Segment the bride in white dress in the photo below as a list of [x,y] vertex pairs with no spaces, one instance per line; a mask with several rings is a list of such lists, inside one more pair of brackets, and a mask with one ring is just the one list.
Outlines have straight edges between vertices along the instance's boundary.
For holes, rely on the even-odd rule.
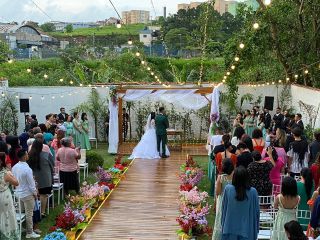
[[[157,141],[155,125],[155,112],[152,112],[148,117],[146,126],[145,127],[145,132],[140,141],[134,149],[131,156],[130,155],[129,159],[134,159],[138,158],[143,159],[159,159],[161,154],[160,152],[160,155],[157,149]],[[166,145],[166,155],[170,157],[170,153],[168,148]]]

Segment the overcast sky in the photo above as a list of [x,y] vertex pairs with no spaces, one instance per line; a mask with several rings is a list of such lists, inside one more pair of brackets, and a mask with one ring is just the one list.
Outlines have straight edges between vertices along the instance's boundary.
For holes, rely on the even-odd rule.
[[[16,21],[20,23],[25,20],[30,20],[42,23],[52,20],[67,21],[93,21],[102,20],[113,16],[116,17],[116,14],[108,0],[0,0],[0,22],[7,22]],[[115,6],[121,14],[121,11],[136,9],[146,10],[150,11],[153,16],[155,15],[151,4],[151,0],[112,0]],[[167,13],[176,13],[178,3],[190,3],[190,0],[153,0],[157,15],[163,15],[163,7],[167,6]],[[43,14],[35,5],[33,1],[45,12]],[[204,2],[204,0],[195,0],[199,2]],[[45,13],[49,16],[46,16]]]

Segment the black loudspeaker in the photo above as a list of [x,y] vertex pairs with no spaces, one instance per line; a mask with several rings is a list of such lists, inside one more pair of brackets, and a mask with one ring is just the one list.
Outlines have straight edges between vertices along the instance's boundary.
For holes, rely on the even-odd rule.
[[20,99],[20,112],[23,113],[28,113],[30,111],[29,106],[29,99]]
[[274,97],[269,96],[265,96],[265,100],[264,107],[265,108],[271,111],[273,111],[274,103]]

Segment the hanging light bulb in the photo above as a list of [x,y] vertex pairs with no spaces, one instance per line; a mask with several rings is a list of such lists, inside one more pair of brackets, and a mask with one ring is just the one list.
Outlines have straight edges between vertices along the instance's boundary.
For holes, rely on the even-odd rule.
[[3,98],[5,95],[5,93],[3,91],[1,95]]
[[236,56],[234,60],[237,62],[240,60],[238,56]]
[[119,20],[117,20],[116,26],[118,29],[121,28],[121,21]]
[[58,81],[63,82],[65,80],[62,78]]
[[31,73],[31,69],[29,67],[27,70],[28,73]]
[[267,84],[268,85],[270,85],[269,81]]
[[65,96],[62,95],[59,97],[63,98]]
[[154,72],[149,73],[152,75],[154,75]]
[[223,79],[226,80],[227,78],[227,76],[224,76]]
[[43,77],[46,79],[48,78],[48,75],[46,74],[45,73]]
[[257,22],[253,24],[253,28],[256,29],[260,28],[259,27],[259,24]]
[[262,84],[263,88],[265,85],[266,84]]
[[44,100],[44,96],[41,96],[41,100]]
[[227,81],[224,79],[221,81],[224,83]]
[[55,96],[52,96],[52,99],[55,99]]
[[74,83],[71,79],[70,84],[72,85]]
[[29,100],[32,100],[32,96],[29,96]]
[[90,85],[89,83],[88,87],[92,87],[91,83]]
[[138,57],[141,55],[140,52],[136,52],[135,55]]
[[70,96],[72,96],[72,93],[67,94]]
[[271,4],[271,0],[265,0],[265,5],[268,6]]
[[84,84],[80,83],[80,87],[84,86],[82,85]]
[[130,45],[134,44],[133,43],[132,39],[130,38],[129,37],[128,44]]
[[276,83],[273,81],[272,84],[273,85]]
[[154,75],[155,79],[159,79],[158,78],[155,74],[155,77]]
[[15,98],[18,99],[19,97],[19,95],[16,95]]
[[149,67],[146,69],[149,71],[152,69]]
[[225,73],[229,76],[230,74],[230,72]]
[[296,78],[296,80],[299,76],[297,74],[293,76]]
[[309,72],[307,68],[304,72],[306,74],[310,73]]
[[246,46],[242,43],[240,43],[239,47],[242,49]]
[[282,80],[277,81],[280,83],[282,83]]
[[145,61],[142,60],[141,63],[143,66],[145,63]]
[[12,59],[8,59],[8,63],[11,64],[13,63],[13,60]]
[[234,70],[235,68],[234,64],[233,66],[232,64],[231,69]]
[[286,81],[289,82],[290,80],[289,76],[288,78],[287,76]]

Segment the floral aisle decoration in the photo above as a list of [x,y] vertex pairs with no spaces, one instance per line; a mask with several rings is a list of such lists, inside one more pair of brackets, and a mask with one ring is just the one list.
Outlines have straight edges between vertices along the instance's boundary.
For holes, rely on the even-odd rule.
[[107,186],[103,185],[99,185],[98,183],[90,185],[85,182],[81,188],[80,189],[80,195],[84,197],[86,200],[91,201],[93,202],[92,207],[96,208],[99,206],[98,204],[100,200],[104,200],[104,198],[107,192],[109,192],[109,188]]
[[192,157],[188,155],[185,163],[180,168],[181,171],[179,175],[180,184],[179,199],[179,206],[180,214],[176,220],[179,224],[180,228],[177,232],[179,236],[183,239],[190,239],[195,236],[210,235],[212,231],[208,225],[207,216],[211,207],[208,203],[208,193],[200,191],[197,186],[203,178],[204,174],[203,170],[199,168],[199,167]]
[[57,230],[50,233],[46,235],[43,239],[44,240],[67,240],[67,238],[65,234],[60,230],[62,229],[57,229]]
[[99,166],[96,171],[95,175],[98,181],[98,184],[101,186],[106,186],[110,189],[108,190],[112,190],[115,186],[112,181],[112,179],[113,177],[111,172],[106,170]]
[[80,210],[75,210],[71,208],[70,204],[66,204],[64,211],[59,215],[56,218],[55,222],[55,226],[51,227],[50,230],[52,232],[56,231],[60,228],[62,232],[63,231],[67,238],[71,240],[75,239],[75,236],[77,231],[86,227],[87,223],[85,223],[85,211],[84,209]]

